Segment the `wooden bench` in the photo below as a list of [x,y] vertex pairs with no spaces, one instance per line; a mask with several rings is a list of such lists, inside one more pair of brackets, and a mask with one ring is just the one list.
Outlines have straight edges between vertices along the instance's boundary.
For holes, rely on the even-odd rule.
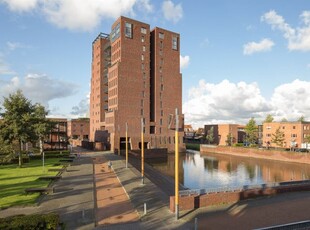
[[41,176],[43,177],[39,177],[38,179],[43,180],[55,180],[63,178],[60,176]]
[[45,188],[26,188],[25,191],[27,194],[30,193],[34,193],[39,192],[41,194],[53,192],[53,188],[51,187],[47,187]]

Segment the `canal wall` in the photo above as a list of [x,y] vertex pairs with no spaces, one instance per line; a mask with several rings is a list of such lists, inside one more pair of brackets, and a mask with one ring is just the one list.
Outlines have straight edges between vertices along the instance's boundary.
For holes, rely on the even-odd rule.
[[310,153],[293,152],[287,151],[280,151],[274,150],[260,149],[240,147],[221,146],[205,145],[200,145],[200,152],[202,156],[205,153],[217,153],[229,155],[245,157],[263,159],[275,160],[288,162],[301,163],[310,164]]
[[[189,191],[188,195],[183,195],[179,196],[179,211],[193,210],[198,208],[216,206],[225,204],[229,204],[238,202],[243,200],[267,196],[275,195],[283,193],[290,192],[310,191],[310,181],[302,181],[298,182],[291,181],[293,182],[283,182],[278,184],[280,185],[272,186],[263,185],[259,188],[242,189],[234,191],[229,191],[213,192],[205,194],[193,193]],[[170,211],[175,213],[175,196],[170,196]]]

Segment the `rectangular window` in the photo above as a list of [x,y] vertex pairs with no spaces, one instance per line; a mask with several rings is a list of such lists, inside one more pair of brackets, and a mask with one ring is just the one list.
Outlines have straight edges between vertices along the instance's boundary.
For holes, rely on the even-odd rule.
[[143,52],[147,51],[146,50],[146,47],[144,45],[142,48]]
[[297,137],[297,134],[291,134],[291,137]]
[[160,121],[160,125],[162,125],[163,124],[162,119],[161,117]]
[[141,116],[143,116],[143,109],[141,109]]
[[159,32],[159,37],[160,39],[164,39],[164,33]]
[[144,42],[145,40],[143,35],[141,38],[141,42]]
[[125,36],[129,38],[132,38],[132,24],[126,22],[125,25]]
[[144,34],[148,33],[147,32],[146,28],[141,27],[143,28],[141,28],[141,33]]
[[296,126],[293,126],[293,129],[296,129]]
[[142,63],[141,68],[143,71],[144,69],[144,63]]
[[141,60],[144,61],[144,55],[142,53],[141,58]]
[[174,50],[178,50],[178,37],[174,37],[176,36],[172,37],[172,49]]
[[143,77],[144,81],[146,78],[146,74],[147,73],[143,72]]
[[163,41],[160,41],[160,49],[164,48],[163,47]]

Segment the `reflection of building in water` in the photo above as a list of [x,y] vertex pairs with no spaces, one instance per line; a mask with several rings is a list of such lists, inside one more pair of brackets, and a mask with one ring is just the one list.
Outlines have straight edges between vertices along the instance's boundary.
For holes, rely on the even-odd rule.
[[291,167],[287,168],[288,167],[283,167],[283,165],[274,163],[275,164],[265,165],[261,165],[262,170],[262,174],[264,181],[269,182],[292,181],[290,180],[303,180],[310,179],[310,175],[308,170],[308,173],[304,168],[297,165],[295,167]]
[[[261,174],[261,176],[265,182],[276,182],[296,180],[303,180],[310,179],[310,165],[299,164],[284,162],[279,162],[266,160],[256,159],[249,159],[247,158],[226,156],[218,154],[207,154],[217,158],[218,162],[218,166],[219,170],[226,172],[232,172],[237,170],[238,165],[243,162],[249,175],[254,172],[254,174]],[[230,169],[231,171],[227,170]]]
[[204,168],[210,171],[217,170],[218,170],[219,161],[215,158],[211,158],[205,157],[203,158],[204,160]]

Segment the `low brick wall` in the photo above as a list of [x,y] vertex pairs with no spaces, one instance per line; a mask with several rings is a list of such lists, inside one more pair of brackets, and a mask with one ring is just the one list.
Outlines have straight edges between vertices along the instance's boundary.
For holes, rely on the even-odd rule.
[[[199,195],[179,196],[179,211],[191,210],[203,207],[206,207],[218,205],[234,203],[242,200],[259,197],[266,196],[274,195],[287,192],[306,191],[310,191],[310,183],[306,184],[295,185],[285,186],[270,187],[254,189],[249,189],[241,191],[227,192],[212,193]],[[170,211],[174,213],[175,211],[175,196],[170,196]]]
[[247,157],[254,158],[263,159],[276,160],[288,162],[303,163],[310,164],[310,153],[303,153],[284,151],[261,149],[249,148],[239,147],[217,146],[202,145],[201,144],[200,149],[201,154],[206,153],[218,153],[228,155]]

